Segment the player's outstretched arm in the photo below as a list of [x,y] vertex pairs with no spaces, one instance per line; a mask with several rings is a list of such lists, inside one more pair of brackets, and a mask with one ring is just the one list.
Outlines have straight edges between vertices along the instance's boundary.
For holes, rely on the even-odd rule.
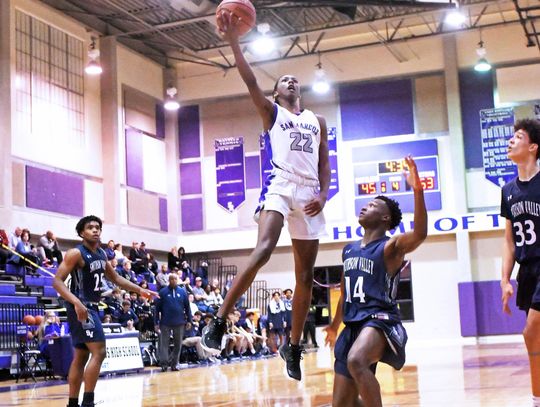
[[415,162],[411,156],[406,156],[405,160],[409,170],[407,174],[405,172],[406,180],[413,190],[414,196],[414,227],[412,231],[396,236],[389,240],[385,247],[385,259],[387,264],[387,268],[392,271],[396,271],[403,261],[405,254],[413,251],[424,241],[427,236],[427,212],[425,204],[423,188]]
[[507,219],[505,227],[505,238],[503,246],[503,253],[502,270],[501,285],[503,309],[504,312],[511,314],[511,311],[508,305],[508,301],[513,294],[513,288],[510,282],[511,275],[515,261],[515,248],[511,221]]
[[86,321],[88,317],[87,310],[80,300],[67,287],[64,282],[70,273],[76,268],[77,268],[82,259],[80,251],[77,248],[68,250],[53,279],[53,287],[63,299],[72,304],[74,307],[79,321]]
[[243,80],[247,86],[251,97],[263,121],[265,131],[271,128],[274,109],[273,103],[265,97],[264,93],[258,85],[257,80],[250,66],[242,52],[239,42],[239,29],[240,19],[231,19],[231,14],[225,11],[217,17],[218,26],[224,39],[229,42],[233,52],[238,70]]
[[106,262],[105,276],[108,280],[112,282],[116,285],[121,287],[128,291],[137,293],[143,297],[148,298],[158,298],[159,296],[157,292],[151,290],[145,289],[129,281],[118,274],[113,268],[109,262]]

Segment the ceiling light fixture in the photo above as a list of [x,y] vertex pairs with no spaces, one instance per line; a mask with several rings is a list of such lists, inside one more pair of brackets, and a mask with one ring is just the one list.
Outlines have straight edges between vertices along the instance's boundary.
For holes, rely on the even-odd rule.
[[165,109],[169,111],[175,111],[179,109],[180,108],[180,104],[177,99],[176,97],[177,93],[177,89],[173,86],[169,86],[166,91],[167,95],[165,99],[164,106]]
[[312,85],[312,90],[319,94],[323,94],[327,93],[330,89],[330,84],[327,79],[326,74],[322,67],[320,52],[318,55],[319,60],[316,65],[317,69],[315,72],[315,80]]
[[266,55],[272,52],[275,48],[275,42],[268,34],[270,30],[270,25],[267,23],[261,23],[257,25],[257,30],[260,34],[257,39],[253,41],[250,45],[251,50],[256,54],[261,55]]
[[91,37],[91,42],[89,46],[88,55],[89,61],[85,68],[85,72],[89,75],[100,75],[103,71],[101,66],[98,60],[100,55],[100,51],[97,47],[96,41],[96,37]]
[[477,47],[476,52],[479,59],[474,67],[474,70],[478,72],[487,72],[491,70],[492,69],[492,65],[490,64],[486,58],[486,48],[484,47],[484,43],[481,36],[481,31],[480,34],[480,40]]

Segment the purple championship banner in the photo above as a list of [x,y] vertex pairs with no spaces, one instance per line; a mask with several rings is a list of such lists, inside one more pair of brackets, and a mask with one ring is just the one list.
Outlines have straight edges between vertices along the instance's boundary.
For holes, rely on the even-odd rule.
[[507,156],[507,152],[508,142],[513,135],[514,131],[514,113],[513,108],[496,108],[481,110],[480,114],[481,138],[482,143],[483,161],[484,170],[486,179],[501,187],[517,176],[517,168]]
[[328,139],[329,161],[331,172],[331,176],[327,200],[329,200],[339,192],[339,187],[338,164],[337,141],[337,134],[336,127],[329,127],[328,130]]
[[215,140],[215,151],[217,190],[217,203],[226,210],[232,212],[242,204],[245,200],[245,185],[244,162],[244,148],[243,137],[230,137],[232,138],[218,139]]

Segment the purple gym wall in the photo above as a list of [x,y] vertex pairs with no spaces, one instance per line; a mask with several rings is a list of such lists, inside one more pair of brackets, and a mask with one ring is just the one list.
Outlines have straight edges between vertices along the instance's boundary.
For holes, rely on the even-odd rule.
[[494,88],[492,73],[479,73],[472,70],[459,72],[459,77],[460,99],[461,104],[462,124],[464,147],[466,152],[465,157],[466,168],[483,168],[483,161],[480,122],[480,110],[494,108],[493,86]]
[[245,156],[245,171],[246,189],[259,189],[261,185],[260,174],[260,158],[257,154],[257,156]]
[[[520,334],[525,326],[525,313],[517,308],[515,304],[515,295],[510,300],[510,306],[512,313],[510,316],[502,312],[500,281],[480,281],[478,282],[466,282],[458,284],[458,288],[460,308],[461,330],[463,336],[479,336],[513,334]],[[516,287],[515,281],[512,281],[515,291]]]
[[167,199],[165,198],[161,198],[160,196],[159,201],[159,216],[160,230],[163,231],[168,232],[168,227],[167,206]]
[[126,151],[126,182],[128,186],[140,189],[143,189],[143,149],[142,142],[143,134],[136,130],[127,128],[125,133]]
[[190,163],[180,164],[180,194],[183,195],[202,194],[201,171],[201,166],[200,162]]
[[339,89],[342,129],[342,139],[345,141],[397,135],[414,134],[414,120],[412,83],[409,79],[380,82],[373,82],[341,85]]
[[181,199],[181,210],[182,232],[202,231],[203,227],[202,198],[195,198],[191,199]]
[[200,130],[199,107],[198,105],[181,107],[178,112],[178,126],[179,148],[179,157],[180,159],[200,157]]
[[33,208],[58,213],[75,216],[84,216],[84,180],[79,177],[28,166],[26,166],[26,207]]

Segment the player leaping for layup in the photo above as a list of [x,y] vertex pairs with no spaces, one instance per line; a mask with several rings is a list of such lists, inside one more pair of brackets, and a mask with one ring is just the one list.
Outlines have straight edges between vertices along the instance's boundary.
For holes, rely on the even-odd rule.
[[[347,245],[343,250],[343,272],[341,284],[341,295],[335,316],[330,326],[326,328],[327,336],[326,342],[335,347],[335,372],[333,396],[333,406],[338,407],[352,406],[381,407],[382,403],[379,384],[374,374],[376,364],[381,361],[399,370],[404,365],[407,334],[401,323],[395,298],[400,270],[406,253],[413,252],[427,237],[427,214],[422,186],[414,160],[410,156],[405,158],[409,172],[406,179],[414,192],[414,229],[409,232],[391,237],[386,236],[386,232],[398,226],[401,220],[401,211],[397,202],[384,196],[378,196],[360,211],[358,222],[364,229],[364,235],[362,240]],[[345,326],[336,343],[337,330],[343,320]],[[360,403],[359,394],[364,404]]]
[[247,86],[253,102],[262,120],[266,136],[266,142],[273,169],[264,186],[256,213],[258,220],[258,238],[256,246],[249,258],[247,268],[235,277],[233,284],[214,320],[205,329],[202,336],[202,346],[219,350],[226,325],[224,318],[240,297],[250,286],[259,270],[268,260],[277,243],[285,220],[287,220],[294,254],[296,283],[292,310],[292,327],[289,343],[282,345],[279,350],[281,356],[286,362],[288,375],[297,380],[301,379],[300,361],[303,348],[299,343],[310,304],[313,280],[313,269],[318,250],[319,237],[325,235],[325,224],[322,211],[327,198],[330,176],[326,123],[324,119],[310,111],[300,109],[300,88],[297,80],[292,74],[280,77],[274,87],[274,103],[266,98],[241,50],[238,39],[238,19],[232,20],[229,13],[223,11],[218,18],[218,24],[225,38],[231,45],[240,75]]

